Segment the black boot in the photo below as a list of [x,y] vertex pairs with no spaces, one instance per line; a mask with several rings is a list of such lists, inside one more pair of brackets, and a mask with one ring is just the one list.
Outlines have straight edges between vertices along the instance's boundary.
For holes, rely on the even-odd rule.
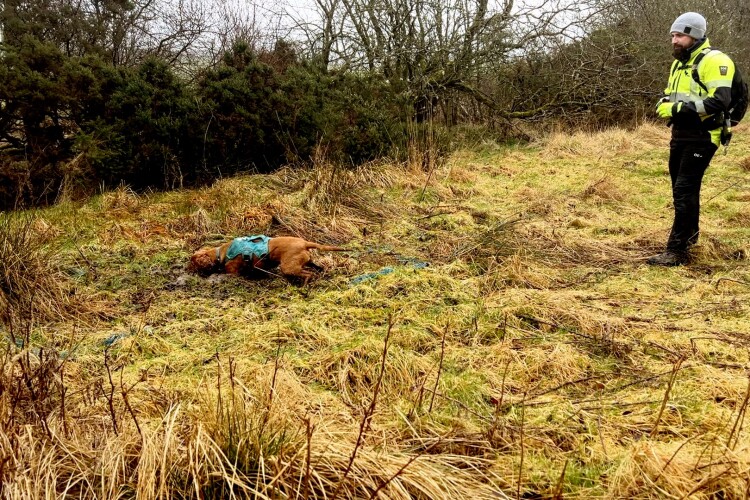
[[660,254],[648,258],[647,263],[651,265],[670,266],[676,266],[688,263],[689,259],[687,252],[683,252],[668,250]]

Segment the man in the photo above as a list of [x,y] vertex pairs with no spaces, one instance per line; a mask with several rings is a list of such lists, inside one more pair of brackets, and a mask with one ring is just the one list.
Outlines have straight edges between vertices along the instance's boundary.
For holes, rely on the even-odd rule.
[[[651,265],[675,266],[689,262],[688,248],[697,242],[699,234],[700,191],[703,175],[720,144],[725,112],[730,106],[732,81],[735,69],[732,61],[728,56],[717,50],[708,50],[710,45],[706,35],[706,19],[698,13],[689,12],[679,16],[671,26],[671,35],[674,58],[665,95],[657,105],[657,114],[672,126],[669,163],[674,209],[674,220],[665,251],[646,260]],[[700,83],[693,79],[693,68],[696,58],[704,52],[697,68]]]

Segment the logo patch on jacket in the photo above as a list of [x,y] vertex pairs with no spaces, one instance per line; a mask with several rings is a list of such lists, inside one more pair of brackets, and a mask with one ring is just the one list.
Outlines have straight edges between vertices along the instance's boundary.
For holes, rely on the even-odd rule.
[[722,76],[726,76],[728,72],[728,66],[720,66],[719,69],[720,69],[720,73]]

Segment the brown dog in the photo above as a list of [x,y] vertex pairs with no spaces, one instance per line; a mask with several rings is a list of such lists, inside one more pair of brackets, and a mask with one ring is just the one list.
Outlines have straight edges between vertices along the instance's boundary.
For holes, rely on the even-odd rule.
[[289,278],[301,278],[304,284],[314,275],[310,269],[323,270],[312,262],[309,250],[314,249],[326,251],[345,251],[345,248],[318,244],[296,237],[269,237],[261,235],[236,238],[217,247],[204,247],[195,252],[191,257],[189,269],[202,274],[210,274],[216,272],[225,272],[229,274],[246,274],[254,269],[267,270],[277,266],[282,274]]

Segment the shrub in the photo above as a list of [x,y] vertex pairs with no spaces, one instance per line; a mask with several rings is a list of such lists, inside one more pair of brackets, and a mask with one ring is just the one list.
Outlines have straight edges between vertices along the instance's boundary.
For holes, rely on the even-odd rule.
[[200,105],[193,127],[193,156],[200,159],[203,175],[214,177],[246,170],[267,172],[281,165],[284,159],[284,151],[278,135],[280,117],[285,113],[278,98],[279,85],[276,74],[270,66],[259,61],[247,45],[238,43],[225,56],[221,65],[216,68],[205,71],[198,80],[197,92]]
[[89,194],[95,189],[126,184],[135,189],[157,188],[166,189],[209,182],[219,177],[245,171],[268,172],[288,163],[307,162],[323,150],[331,161],[354,166],[384,156],[405,155],[410,105],[401,93],[381,77],[351,73],[329,74],[314,64],[299,61],[290,44],[279,43],[273,51],[257,53],[245,44],[236,44],[217,67],[205,70],[194,84],[181,80],[163,60],[151,59],[134,68],[115,67],[96,56],[72,57],[64,55],[55,46],[27,37],[22,44],[8,48],[5,65],[0,68],[0,138],[5,150],[0,162],[0,189],[2,209],[55,202],[61,194],[67,197]]
[[376,76],[347,74],[328,75],[322,72],[313,65],[299,64],[284,75],[281,90],[285,110],[283,128],[287,133],[287,155],[289,160],[309,160],[315,146],[320,146],[327,154],[330,160],[347,165],[357,165],[404,149],[406,121],[405,107],[388,83]]
[[[0,138],[5,144],[0,179],[3,191],[10,191],[4,198],[5,204],[12,202],[16,206],[54,201],[60,176],[57,169],[61,161],[70,155],[71,143],[68,138],[71,125],[64,112],[72,99],[66,88],[65,76],[69,68],[69,62],[56,47],[25,36],[18,47],[4,51],[4,60],[0,68],[0,127]],[[27,175],[18,176],[18,166],[26,165]]]
[[[121,70],[119,74],[103,70],[99,80],[103,88],[108,89],[101,102],[94,99],[88,110],[91,118],[82,124],[82,133],[78,136],[77,146],[79,150],[87,153],[99,180],[108,186],[114,186],[124,182],[136,188],[156,187],[170,188],[182,185],[184,181],[195,177],[189,163],[183,171],[183,163],[185,143],[189,140],[187,130],[189,117],[194,111],[193,99],[185,84],[179,80],[165,62],[152,59],[133,70]],[[94,112],[100,106],[100,113]]]

